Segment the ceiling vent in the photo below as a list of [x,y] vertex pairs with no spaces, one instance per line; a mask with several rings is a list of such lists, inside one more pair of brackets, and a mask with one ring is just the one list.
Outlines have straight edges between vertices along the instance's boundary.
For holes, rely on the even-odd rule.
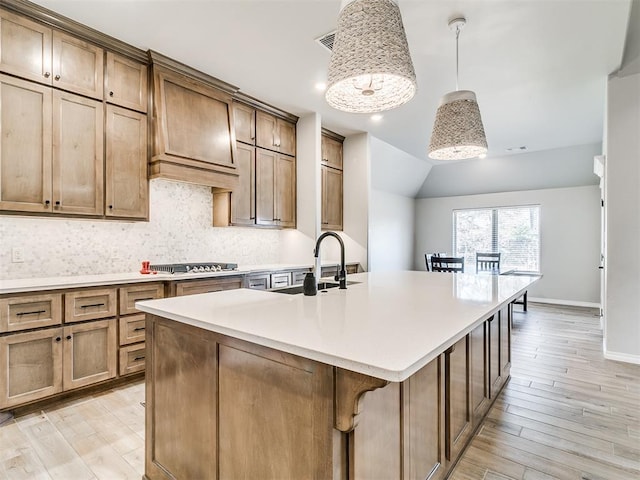
[[315,41],[325,48],[331,52],[333,49],[334,42],[336,34],[336,30],[333,31],[328,33],[316,39]]

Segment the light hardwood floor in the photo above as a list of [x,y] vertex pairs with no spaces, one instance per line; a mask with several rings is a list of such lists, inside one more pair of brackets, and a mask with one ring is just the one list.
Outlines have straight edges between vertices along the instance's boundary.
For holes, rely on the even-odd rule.
[[[594,310],[530,304],[529,313],[515,312],[513,330],[512,378],[498,399],[450,478],[454,480],[541,480],[545,479],[578,480],[625,480],[640,479],[640,366],[603,360],[602,337]],[[107,480],[140,479],[144,469],[144,383],[136,383],[78,400],[63,402],[35,414],[18,417],[0,427],[0,479],[103,479]]]

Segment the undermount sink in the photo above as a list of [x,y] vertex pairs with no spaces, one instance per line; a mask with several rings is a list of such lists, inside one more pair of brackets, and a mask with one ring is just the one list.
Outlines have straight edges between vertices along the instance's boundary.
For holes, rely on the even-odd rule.
[[[287,294],[298,294],[303,293],[303,285],[297,285],[299,286],[294,286],[274,289],[270,290],[271,292]],[[333,282],[320,282],[318,285],[318,292],[321,293],[328,289],[335,288],[339,287],[339,283]],[[347,285],[356,284],[361,282],[347,281]]]

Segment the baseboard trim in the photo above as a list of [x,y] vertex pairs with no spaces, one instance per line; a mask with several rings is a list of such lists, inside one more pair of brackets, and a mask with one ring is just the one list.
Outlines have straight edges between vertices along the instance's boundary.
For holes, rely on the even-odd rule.
[[611,352],[604,349],[604,355],[605,359],[622,362],[640,365],[640,355],[634,355],[616,352]]
[[543,298],[539,298],[529,297],[528,301],[536,303],[544,303],[548,304],[561,305],[581,307],[596,308],[601,308],[599,303],[568,300],[558,299]]

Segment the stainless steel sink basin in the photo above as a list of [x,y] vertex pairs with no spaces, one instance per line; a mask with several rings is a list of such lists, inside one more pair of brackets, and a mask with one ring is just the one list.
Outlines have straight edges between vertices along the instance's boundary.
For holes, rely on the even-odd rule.
[[[274,289],[270,290],[271,292],[287,294],[298,294],[303,293],[303,285],[295,286]],[[320,282],[318,285],[318,294],[328,289],[335,288],[339,287],[339,283],[335,282]],[[361,282],[347,281],[347,285],[356,284]]]

